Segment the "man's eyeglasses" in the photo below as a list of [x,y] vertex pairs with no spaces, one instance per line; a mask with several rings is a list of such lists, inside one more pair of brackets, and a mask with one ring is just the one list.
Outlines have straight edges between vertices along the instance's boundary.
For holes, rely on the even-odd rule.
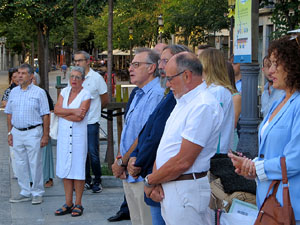
[[161,59],[159,60],[158,61],[158,66],[161,62],[164,66],[165,65],[167,64],[169,60],[167,59]]
[[137,68],[142,64],[152,64],[154,63],[142,62],[133,62],[129,64],[130,68],[131,66],[136,69]]
[[71,79],[80,80],[83,78],[80,76],[71,75],[70,77]]
[[74,60],[75,63],[86,61],[86,59],[77,59],[79,60]]
[[184,73],[185,71],[186,70],[183,71],[178,73],[172,76],[166,76],[167,81],[171,82],[172,80],[173,79],[178,76]]

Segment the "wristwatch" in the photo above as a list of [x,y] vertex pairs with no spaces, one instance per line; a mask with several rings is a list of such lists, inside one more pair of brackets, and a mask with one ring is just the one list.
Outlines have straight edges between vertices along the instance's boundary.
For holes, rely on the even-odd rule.
[[123,164],[122,156],[120,154],[119,157],[118,155],[116,159],[117,161],[117,165],[122,167],[126,167],[128,165]]
[[8,136],[12,134],[11,132],[12,131],[8,132]]
[[147,187],[153,187],[156,185],[150,184],[149,184],[148,180],[148,176],[150,175],[147,175],[144,179],[144,185]]

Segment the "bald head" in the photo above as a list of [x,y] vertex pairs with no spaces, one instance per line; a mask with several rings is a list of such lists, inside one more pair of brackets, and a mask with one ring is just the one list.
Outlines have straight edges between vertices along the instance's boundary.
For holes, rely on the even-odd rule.
[[191,71],[193,75],[200,76],[202,76],[202,65],[200,61],[195,54],[194,54],[190,52],[182,52],[173,56],[170,60],[175,60],[175,63],[177,67],[177,71],[180,71],[187,70]]
[[167,45],[168,44],[162,43],[158,43],[154,48],[154,50],[158,52],[160,55],[162,53],[164,49]]

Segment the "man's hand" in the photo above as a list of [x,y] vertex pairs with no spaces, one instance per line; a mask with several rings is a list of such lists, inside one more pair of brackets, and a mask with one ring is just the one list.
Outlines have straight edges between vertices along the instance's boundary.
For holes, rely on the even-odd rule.
[[42,148],[48,144],[49,139],[49,135],[43,135],[40,143],[40,147]]
[[129,175],[130,175],[135,179],[137,179],[139,176],[141,169],[141,167],[136,167],[134,166],[136,161],[136,157],[131,157],[128,163],[127,168]]
[[12,147],[13,147],[13,135],[11,134],[9,135],[8,136],[8,145]]
[[152,191],[150,195],[150,197],[153,201],[157,202],[161,202],[163,200],[164,196],[164,192],[162,187],[160,183],[159,185],[156,185]]
[[150,187],[144,186],[144,191],[147,197],[150,198],[150,196],[152,192],[155,187],[156,186]]
[[[112,164],[112,169],[113,175],[117,178],[118,178],[122,179],[124,176],[123,172],[124,174],[125,172],[125,168],[120,166],[117,164],[117,160],[116,159],[113,165]],[[126,179],[126,174],[125,177]]]

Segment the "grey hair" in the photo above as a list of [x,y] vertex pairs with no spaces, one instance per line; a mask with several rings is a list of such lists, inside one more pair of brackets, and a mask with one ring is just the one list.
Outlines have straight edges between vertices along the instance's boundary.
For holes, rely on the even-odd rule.
[[188,54],[179,54],[176,58],[177,72],[181,72],[182,71],[187,70],[191,71],[193,75],[198,76],[202,76],[202,65],[200,61],[197,57],[197,56],[191,53],[186,53]]
[[175,45],[169,45],[164,48],[163,51],[169,49],[172,55],[178,54],[178,53],[186,51],[187,52],[191,52],[191,51],[187,46],[183,45],[173,44]]
[[71,68],[71,72],[74,71],[80,72],[81,73],[81,77],[83,81],[85,78],[85,71],[83,67],[78,66],[74,66]]
[[160,55],[155,50],[148,48],[139,48],[135,50],[135,55],[145,52],[149,53],[147,55],[147,62],[153,64],[157,65],[156,66],[156,68],[153,75],[156,77],[157,76],[159,76],[158,69],[158,60],[160,59]]
[[34,76],[36,81],[37,86],[41,85],[40,84],[40,77],[38,73],[34,72]]
[[34,71],[31,65],[30,65],[26,63],[25,63],[21,65],[20,65],[19,69],[26,69],[29,74],[30,75],[34,73]]
[[80,54],[84,55],[84,58],[87,60],[91,59],[90,58],[90,54],[89,54],[85,51],[79,51],[75,52],[75,55]]

